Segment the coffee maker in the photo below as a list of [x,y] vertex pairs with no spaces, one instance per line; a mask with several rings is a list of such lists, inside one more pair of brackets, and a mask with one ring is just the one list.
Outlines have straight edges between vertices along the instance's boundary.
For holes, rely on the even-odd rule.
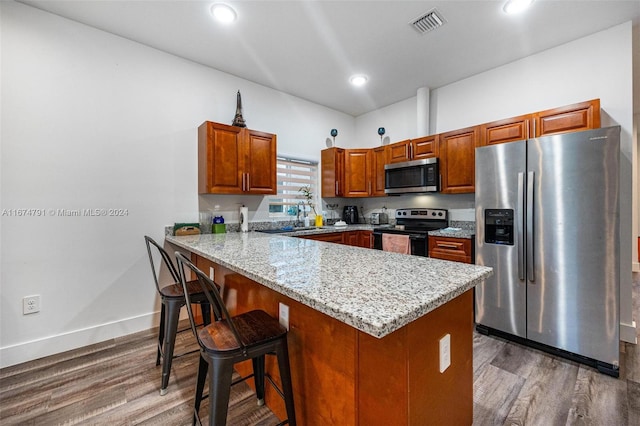
[[343,221],[344,221],[348,224],[355,224],[359,223],[359,219],[358,210],[357,206],[344,206],[343,213]]

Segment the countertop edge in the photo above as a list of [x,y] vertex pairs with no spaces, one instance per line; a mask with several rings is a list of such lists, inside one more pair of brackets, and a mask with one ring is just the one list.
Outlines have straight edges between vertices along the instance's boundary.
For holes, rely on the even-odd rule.
[[[367,321],[363,318],[357,318],[350,314],[334,308],[328,304],[318,300],[310,298],[291,289],[265,279],[235,264],[229,263],[213,254],[204,252],[180,240],[189,238],[166,235],[166,241],[174,245],[205,258],[233,271],[241,274],[262,285],[309,307],[347,324],[358,330],[378,338],[381,338],[397,330],[418,318],[434,310],[457,297],[480,283],[492,274],[491,270],[485,271],[469,281],[426,303],[415,310],[384,324]],[[274,235],[262,234],[267,238],[282,238],[293,235],[287,234],[278,234]],[[325,242],[308,240],[313,244],[334,244]]]

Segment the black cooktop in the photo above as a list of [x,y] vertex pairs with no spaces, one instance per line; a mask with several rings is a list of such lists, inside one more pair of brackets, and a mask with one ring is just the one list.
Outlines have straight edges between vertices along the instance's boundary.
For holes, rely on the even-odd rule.
[[416,208],[406,208],[402,209],[397,209],[395,213],[396,223],[396,227],[383,227],[375,228],[374,232],[394,233],[397,234],[421,233],[425,234],[429,231],[445,228],[448,226],[448,211],[444,209]]

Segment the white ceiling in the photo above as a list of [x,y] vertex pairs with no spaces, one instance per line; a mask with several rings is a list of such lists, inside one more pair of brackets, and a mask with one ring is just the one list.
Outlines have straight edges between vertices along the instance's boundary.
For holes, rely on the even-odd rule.
[[[232,26],[222,26],[213,22],[207,10],[214,1],[173,0],[119,1],[95,0],[22,0],[21,2],[249,80],[355,116],[413,97],[419,87],[436,88],[461,79],[630,20],[638,27],[640,20],[640,0],[613,1],[537,0],[526,14],[508,17],[502,11],[503,1],[282,1],[225,1],[237,10],[239,18]],[[409,25],[410,21],[435,7],[445,17],[446,25],[421,36]],[[371,81],[363,88],[351,88],[347,78],[354,73],[366,73]],[[636,94],[640,93],[639,71],[636,66]]]

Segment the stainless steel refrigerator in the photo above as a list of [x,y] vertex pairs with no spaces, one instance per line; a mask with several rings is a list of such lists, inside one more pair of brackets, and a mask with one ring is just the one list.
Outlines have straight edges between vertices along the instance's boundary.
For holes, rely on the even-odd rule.
[[478,331],[501,335],[594,366],[608,375],[618,376],[619,354],[619,126],[551,136],[476,148],[476,264],[494,267],[494,275],[476,288],[475,315]]

